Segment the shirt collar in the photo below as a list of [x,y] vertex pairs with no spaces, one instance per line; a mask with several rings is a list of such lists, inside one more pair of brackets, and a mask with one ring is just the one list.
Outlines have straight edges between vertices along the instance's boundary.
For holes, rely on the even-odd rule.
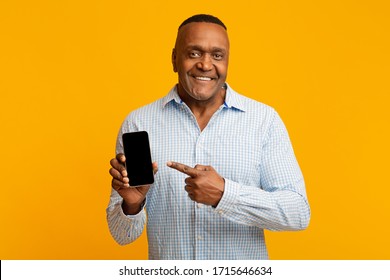
[[226,83],[226,87],[227,85],[225,100],[224,104],[226,108],[232,109],[232,108],[245,112],[247,109],[242,99],[242,96],[236,92]]
[[177,90],[177,86],[175,85],[163,99],[163,100],[162,104],[164,108],[168,103],[172,102],[170,101],[174,102],[173,101],[179,104],[182,104],[183,102],[179,96]]
[[[226,83],[226,94],[224,104],[225,107],[231,109],[237,109],[241,111],[246,111],[246,107],[244,103],[242,101],[242,97],[236,92]],[[175,85],[163,99],[162,106],[165,107],[168,103],[172,102],[176,102],[178,104],[182,104],[183,102],[180,97],[177,91],[177,86]]]

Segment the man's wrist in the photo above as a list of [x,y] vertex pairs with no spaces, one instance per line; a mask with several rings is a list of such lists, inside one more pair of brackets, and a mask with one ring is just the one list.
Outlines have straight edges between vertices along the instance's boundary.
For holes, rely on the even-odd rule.
[[125,215],[135,215],[139,213],[142,209],[144,205],[144,202],[143,202],[140,204],[131,205],[129,204],[124,200],[122,204],[122,209]]

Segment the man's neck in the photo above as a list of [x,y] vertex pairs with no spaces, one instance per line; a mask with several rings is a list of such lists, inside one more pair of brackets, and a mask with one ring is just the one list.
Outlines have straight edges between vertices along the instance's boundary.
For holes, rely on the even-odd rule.
[[184,103],[185,102],[192,112],[196,118],[198,124],[201,131],[206,127],[209,121],[213,115],[220,107],[225,101],[226,92],[225,88],[222,88],[219,94],[208,100],[200,101],[201,100],[196,100],[186,95],[180,96]]

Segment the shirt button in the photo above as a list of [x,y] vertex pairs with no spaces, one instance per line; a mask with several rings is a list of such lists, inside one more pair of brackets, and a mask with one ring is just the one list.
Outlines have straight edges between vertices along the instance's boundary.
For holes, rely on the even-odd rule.
[[198,235],[197,238],[198,240],[202,240],[202,236]]
[[201,203],[197,203],[197,208],[201,208],[202,206],[202,204]]
[[224,213],[223,210],[218,210],[217,214],[218,213],[220,215],[222,215]]

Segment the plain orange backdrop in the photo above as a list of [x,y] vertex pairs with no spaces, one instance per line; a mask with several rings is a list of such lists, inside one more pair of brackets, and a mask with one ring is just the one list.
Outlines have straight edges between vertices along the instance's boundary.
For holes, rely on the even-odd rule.
[[197,13],[211,13],[221,18],[227,24],[231,42],[231,51],[228,82],[237,91],[274,107],[281,115],[289,131],[295,151],[305,177],[312,216],[309,228],[301,232],[265,232],[271,259],[390,259],[389,147],[390,95],[390,26],[388,1],[331,0],[327,1],[298,0],[294,1],[177,1],[85,0],[53,1],[49,0],[21,1],[1,0],[0,5],[0,112],[1,122],[0,259],[147,259],[147,246],[145,234],[133,244],[122,247],[116,244],[109,234],[105,217],[110,191],[109,160],[114,156],[115,140],[120,124],[130,111],[165,95],[177,80],[171,66],[170,57],[178,25],[186,18]]

